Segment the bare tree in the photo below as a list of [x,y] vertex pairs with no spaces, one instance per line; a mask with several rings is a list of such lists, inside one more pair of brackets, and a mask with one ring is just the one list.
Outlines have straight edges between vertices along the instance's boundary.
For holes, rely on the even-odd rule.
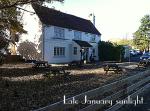
[[[0,0],[0,10],[9,8],[16,7],[20,5],[28,4],[35,3],[40,3],[43,4],[41,3],[46,2],[50,3],[54,1],[62,2],[65,0]],[[20,7],[20,9],[21,9],[21,8]],[[24,9],[23,8],[23,10],[24,10]]]
[[20,43],[18,47],[18,51],[20,54],[21,55],[26,59],[35,60],[39,60],[39,54],[37,49],[36,48],[36,44],[32,42],[28,41],[23,41],[25,42]]

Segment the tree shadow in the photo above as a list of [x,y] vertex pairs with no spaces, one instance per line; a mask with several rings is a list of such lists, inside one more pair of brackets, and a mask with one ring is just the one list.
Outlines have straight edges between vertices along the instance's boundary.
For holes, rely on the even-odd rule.
[[80,75],[69,75],[69,76],[64,78],[64,76],[53,76],[49,78],[44,77],[46,78],[40,80],[36,80],[20,81],[12,81],[0,79],[0,90],[1,96],[0,94],[1,100],[1,109],[4,110],[13,110],[17,111],[24,110],[31,110],[36,109],[40,107],[46,106],[47,104],[56,102],[61,99],[63,99],[63,95],[66,94],[66,95],[70,93],[72,94],[81,93],[80,91],[88,90],[89,87],[87,85],[87,88],[82,86],[81,85],[83,81],[87,81],[92,78],[96,76],[97,75],[91,74],[84,74]]
[[8,77],[12,77],[25,76],[36,75],[38,73],[44,72],[47,70],[39,70],[31,68],[0,68],[0,77],[4,77],[2,76]]

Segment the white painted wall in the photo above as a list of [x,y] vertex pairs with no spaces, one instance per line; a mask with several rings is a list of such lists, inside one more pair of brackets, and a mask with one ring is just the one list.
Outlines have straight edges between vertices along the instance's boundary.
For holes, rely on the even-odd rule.
[[96,55],[95,60],[97,60],[99,59],[98,52],[98,44],[96,43],[91,43],[92,47],[93,46],[91,49],[95,48],[93,49],[95,49],[95,57]]
[[73,53],[73,49],[72,47],[72,52],[73,56],[72,54],[72,60],[77,60],[77,61],[81,60],[81,54],[80,50],[81,50],[80,46],[76,43],[72,41],[73,47],[77,47],[77,55],[74,55]]
[[69,30],[65,28],[64,27],[65,31],[65,39],[69,39],[70,40],[74,39],[74,30]]
[[46,26],[45,24],[44,29],[44,39],[47,40],[48,40],[54,37],[54,27],[52,26]]
[[[48,61],[50,63],[66,63],[71,61],[70,58],[70,51],[69,47],[70,49],[69,44],[70,46],[71,42],[67,40],[55,40],[51,41],[52,40],[48,41],[45,41],[45,46],[46,48],[45,49],[44,60]],[[57,56],[59,57],[55,56],[54,55],[54,47],[65,47],[65,55],[63,56]]]
[[130,47],[128,46],[124,46],[125,49],[124,58],[129,58],[130,56]]
[[[54,38],[54,26],[47,26],[43,27],[45,28],[45,39],[49,39]],[[74,39],[74,32],[75,30],[64,28],[65,30],[65,39],[70,39],[70,40]],[[82,40],[84,41],[91,42],[91,35],[93,34],[90,33],[86,34],[88,33],[82,32]],[[94,42],[98,43],[99,41],[100,39],[101,41],[101,37],[98,35],[96,35],[96,41]]]
[[[74,30],[70,30],[66,28],[64,28],[65,33],[65,37],[64,39],[66,40],[60,39],[54,39],[54,26],[51,26],[43,25],[44,27],[43,26],[44,48],[44,60],[47,61],[52,64],[55,63],[66,63],[70,62],[74,60],[79,60],[81,59],[81,55],[80,50],[81,50],[79,45],[72,41],[74,38]],[[84,32],[82,32],[82,36],[81,40],[84,41],[86,41],[90,43],[93,47],[94,49],[95,47],[96,60],[98,60],[98,46],[97,44],[100,40],[100,36],[97,36],[96,34],[96,39],[95,43],[92,43],[91,40],[91,35],[89,32],[88,34]],[[54,56],[54,47],[65,47],[65,56],[57,57]],[[77,47],[77,55],[74,55],[73,52],[73,48],[76,47]]]

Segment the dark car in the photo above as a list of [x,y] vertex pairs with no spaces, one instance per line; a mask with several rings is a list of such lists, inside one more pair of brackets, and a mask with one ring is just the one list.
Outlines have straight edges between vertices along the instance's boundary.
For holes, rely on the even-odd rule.
[[150,60],[150,52],[146,52],[148,53],[144,53],[140,58],[140,60]]

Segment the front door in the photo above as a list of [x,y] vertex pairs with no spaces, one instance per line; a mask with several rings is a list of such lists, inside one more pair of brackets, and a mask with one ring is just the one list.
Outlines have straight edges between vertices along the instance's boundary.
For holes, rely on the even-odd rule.
[[89,52],[89,48],[82,48],[81,56],[81,60],[88,62],[88,60],[89,56],[88,58]]
[[87,48],[86,47],[85,54],[85,59],[87,63],[88,61],[89,49]]

